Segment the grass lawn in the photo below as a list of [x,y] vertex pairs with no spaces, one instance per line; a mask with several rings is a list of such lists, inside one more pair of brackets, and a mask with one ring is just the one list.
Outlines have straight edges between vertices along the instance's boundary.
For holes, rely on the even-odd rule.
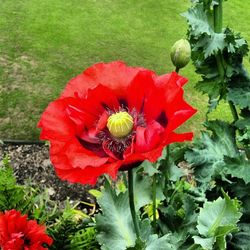
[[[39,130],[35,128],[40,115],[49,102],[56,98],[70,79],[95,62],[103,61],[122,60],[133,66],[142,66],[152,69],[160,74],[173,70],[169,57],[170,48],[175,41],[186,36],[186,21],[179,14],[187,10],[189,4],[188,0],[78,0],[13,0],[2,0],[0,11],[0,139],[14,138],[19,139],[38,139]],[[236,30],[242,32],[246,39],[250,40],[250,30],[246,20],[250,20],[250,13],[247,9],[250,5],[250,0],[231,0],[225,3],[225,26],[228,24]],[[186,88],[186,99],[199,109],[199,113],[185,125],[184,130],[193,129],[198,130],[206,112],[206,97],[195,91],[193,87],[198,78],[191,64],[180,73],[191,79]],[[219,110],[210,116],[215,117],[226,116],[230,119],[227,105],[221,105]]]

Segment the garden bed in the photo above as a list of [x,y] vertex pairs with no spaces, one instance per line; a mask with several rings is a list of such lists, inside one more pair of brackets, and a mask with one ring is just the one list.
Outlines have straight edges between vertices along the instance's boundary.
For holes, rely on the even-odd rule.
[[93,201],[88,192],[88,190],[93,187],[87,185],[71,184],[65,181],[60,180],[56,175],[53,167],[49,159],[49,149],[48,145],[2,145],[0,148],[0,160],[5,156],[3,155],[8,155],[10,159],[10,163],[14,170],[15,175],[19,184],[23,184],[29,182],[32,186],[41,188],[43,190],[47,188],[51,199],[59,201],[64,201],[67,197],[71,200],[83,200],[91,202]]

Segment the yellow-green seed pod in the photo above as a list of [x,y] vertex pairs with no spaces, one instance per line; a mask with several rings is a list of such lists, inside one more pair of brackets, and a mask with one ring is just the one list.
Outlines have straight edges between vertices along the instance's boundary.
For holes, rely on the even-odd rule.
[[191,56],[191,48],[189,42],[185,39],[181,39],[176,42],[175,43],[171,49],[171,58],[172,62],[177,69],[183,68],[184,67],[189,63]]
[[111,115],[108,119],[107,123],[107,127],[110,133],[110,134],[116,138],[122,138],[126,136],[132,131],[133,127],[133,120],[132,116],[128,113],[123,111],[121,111]]

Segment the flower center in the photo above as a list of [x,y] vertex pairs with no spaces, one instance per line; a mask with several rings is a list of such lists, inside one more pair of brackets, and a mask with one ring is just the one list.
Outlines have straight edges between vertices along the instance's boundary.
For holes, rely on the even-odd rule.
[[132,131],[134,123],[132,117],[128,112],[122,111],[115,113],[108,117],[107,126],[110,133],[110,134],[116,138],[121,138],[127,136]]

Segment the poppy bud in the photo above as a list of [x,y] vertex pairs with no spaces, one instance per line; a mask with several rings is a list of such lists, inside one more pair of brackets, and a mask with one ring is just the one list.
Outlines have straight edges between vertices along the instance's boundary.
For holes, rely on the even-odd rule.
[[189,63],[191,55],[191,48],[189,42],[185,39],[181,39],[176,42],[175,43],[171,49],[171,58],[172,62],[177,69],[183,68],[184,67]]

